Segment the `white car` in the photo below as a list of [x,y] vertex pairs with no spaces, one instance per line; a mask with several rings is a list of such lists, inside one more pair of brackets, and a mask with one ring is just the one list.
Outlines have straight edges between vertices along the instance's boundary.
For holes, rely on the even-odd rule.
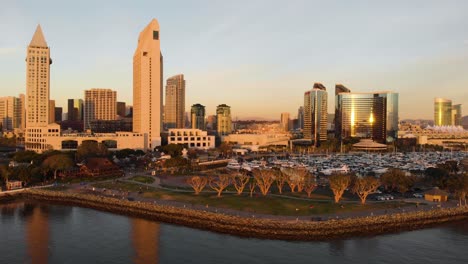
[[425,196],[421,193],[415,193],[414,192],[413,197],[418,198],[422,198]]

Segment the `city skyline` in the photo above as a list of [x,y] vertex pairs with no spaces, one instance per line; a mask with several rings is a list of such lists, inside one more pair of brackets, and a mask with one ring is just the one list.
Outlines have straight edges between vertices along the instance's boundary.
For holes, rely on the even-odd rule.
[[[376,4],[364,1],[350,5],[341,1],[319,5],[315,2],[289,6],[282,10],[280,2],[269,2],[265,10],[259,10],[267,2],[259,1],[245,7],[232,3],[226,5],[214,4],[193,14],[187,13],[195,3],[183,7],[184,21],[175,20],[169,15],[177,6],[149,3],[151,8],[134,7],[120,19],[116,17],[127,11],[124,7],[115,9],[112,16],[101,18],[97,12],[79,12],[83,7],[57,4],[54,8],[58,15],[54,17],[44,16],[44,12],[32,12],[37,9],[45,11],[47,4],[6,3],[0,14],[0,29],[10,37],[0,42],[0,73],[2,96],[15,96],[25,92],[24,49],[39,22],[42,26],[54,63],[51,67],[50,93],[57,106],[65,107],[68,98],[81,98],[83,91],[95,87],[108,87],[117,91],[119,100],[132,105],[132,55],[139,30],[144,27],[151,18],[156,17],[164,29],[161,50],[165,56],[164,81],[170,76],[183,73],[190,83],[185,108],[199,102],[207,106],[207,115],[214,114],[217,104],[226,103],[233,108],[232,117],[241,119],[256,118],[277,120],[281,112],[296,113],[297,108],[302,105],[302,93],[312,88],[314,82],[320,82],[329,88],[340,82],[356,92],[367,92],[379,90],[391,90],[400,94],[400,119],[413,118],[433,119],[433,101],[434,97],[456,98],[457,103],[468,106],[468,94],[464,92],[468,77],[463,76],[468,68],[468,38],[462,29],[468,25],[464,18],[462,3],[453,1],[441,3],[426,0],[423,8],[416,3]],[[307,12],[313,8],[322,18],[332,12],[335,21],[323,20],[318,26]],[[333,113],[334,105],[333,95],[329,93],[328,113]],[[75,14],[70,8],[76,8],[80,23],[75,23]],[[185,46],[183,39],[190,39],[193,45]],[[375,16],[370,10],[379,11],[388,10]],[[280,15],[286,19],[278,19],[273,15]],[[81,30],[90,23],[89,30]],[[113,45],[108,47],[111,37]],[[246,37],[256,41],[245,41]],[[397,15],[389,11],[399,11]],[[264,30],[268,26],[273,30]]]

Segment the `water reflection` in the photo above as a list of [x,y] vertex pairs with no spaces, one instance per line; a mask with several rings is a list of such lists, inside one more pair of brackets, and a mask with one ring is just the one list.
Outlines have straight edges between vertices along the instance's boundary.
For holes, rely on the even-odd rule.
[[136,264],[155,264],[159,262],[159,247],[160,227],[159,223],[137,218],[131,218],[132,234],[132,243],[135,253],[133,261]]
[[30,204],[24,204],[21,214],[25,217],[26,221],[26,229],[25,233],[27,246],[27,252],[32,264],[38,264],[47,263],[48,261],[49,247],[48,249],[49,241],[49,232],[48,213],[47,206],[34,205]]

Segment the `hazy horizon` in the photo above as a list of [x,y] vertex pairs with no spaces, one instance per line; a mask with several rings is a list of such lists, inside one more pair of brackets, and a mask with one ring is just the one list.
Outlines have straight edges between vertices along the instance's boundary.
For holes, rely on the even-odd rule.
[[296,117],[298,107],[302,105],[304,92],[311,89],[315,81],[326,85],[329,96],[329,114],[334,112],[334,83],[342,83],[354,92],[365,92],[387,90],[399,93],[399,119],[433,119],[433,97],[444,97],[468,109],[467,85],[468,81],[468,23],[465,12],[468,8],[468,1],[396,1],[390,2],[360,1],[291,1],[286,5],[281,1],[238,1],[234,2],[206,1],[149,1],[135,3],[124,1],[85,1],[70,3],[55,1],[28,2],[7,0],[0,11],[0,30],[3,34],[0,40],[0,96],[15,96],[25,92],[26,49],[39,22],[51,51],[51,98],[66,111],[66,99],[71,98],[84,98],[84,91],[93,88],[109,88],[117,91],[118,100],[132,105],[132,60],[140,31],[154,18],[159,19],[161,48],[164,59],[164,87],[166,78],[180,73],[184,74],[186,81],[186,112],[195,102],[207,106],[207,115],[214,114],[216,105],[225,103],[231,106],[233,120],[255,118],[278,121],[281,112],[289,112],[292,118]]

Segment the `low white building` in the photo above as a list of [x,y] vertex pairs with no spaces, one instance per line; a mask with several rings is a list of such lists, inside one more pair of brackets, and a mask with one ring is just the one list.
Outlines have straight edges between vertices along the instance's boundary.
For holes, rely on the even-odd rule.
[[239,146],[239,147],[249,149],[253,151],[258,151],[260,147],[277,146],[283,146],[288,147],[290,138],[289,134],[279,133],[277,134],[231,134],[222,138],[222,141],[231,144]]
[[128,149],[138,149],[145,150],[146,143],[148,140],[148,134],[128,132],[102,133],[63,133],[58,124],[50,124],[45,127],[34,127],[26,129],[26,135],[25,146],[26,150],[32,150],[40,153],[49,150],[75,150],[85,141],[94,141],[105,144],[110,150]]
[[208,135],[206,131],[203,131],[199,129],[169,129],[168,142],[170,144],[177,144],[186,145],[188,148],[207,149],[215,148],[215,136]]

